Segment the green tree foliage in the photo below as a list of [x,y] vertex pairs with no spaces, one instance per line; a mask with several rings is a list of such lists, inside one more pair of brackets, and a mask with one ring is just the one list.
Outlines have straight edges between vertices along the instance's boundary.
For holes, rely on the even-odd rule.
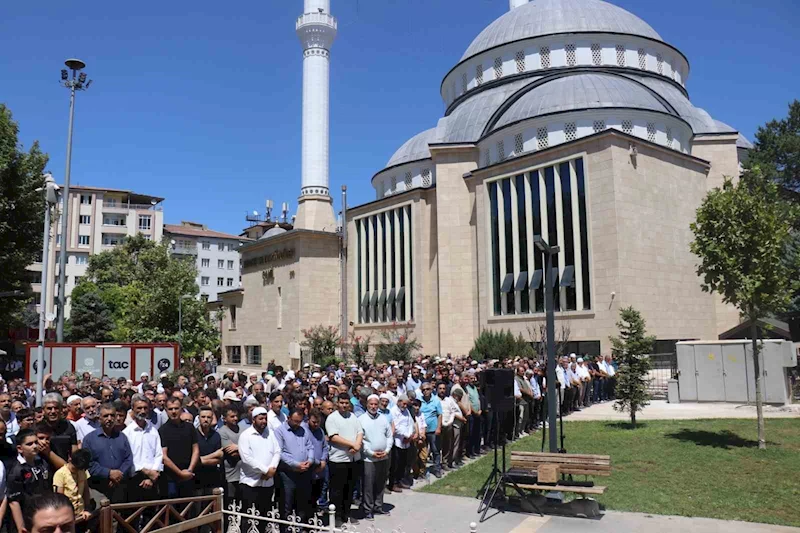
[[470,356],[477,361],[495,359],[499,360],[512,359],[516,357],[530,358],[535,356],[535,352],[531,344],[520,335],[516,337],[512,334],[510,330],[506,331],[502,330],[496,331],[484,329],[474,341],[474,345],[470,352]]
[[[123,244],[113,249],[91,257],[86,276],[72,294],[73,303],[81,303],[90,293],[96,293],[110,312],[114,324],[111,334],[113,342],[147,342],[168,341],[181,343],[183,356],[203,355],[206,351],[216,351],[219,347],[219,332],[209,319],[204,303],[196,298],[198,290],[195,280],[197,272],[194,262],[171,256],[165,244],[157,244],[138,235],[126,239]],[[82,321],[96,318],[91,314],[71,317],[71,331],[84,331],[91,335],[93,331]],[[179,300],[182,308],[182,331],[179,336]],[[184,294],[192,298],[181,299]]]
[[[785,311],[800,287],[800,264],[794,243],[793,226],[800,220],[797,204],[786,201],[775,182],[764,178],[758,167],[751,167],[736,184],[727,179],[721,188],[710,191],[697,212],[696,222],[690,225],[695,237],[690,250],[701,259],[696,271],[701,277],[703,290],[720,294],[724,302],[734,305],[746,319],[756,321]],[[753,345],[759,437],[759,448],[765,448],[764,425],[761,394],[761,373],[759,369],[757,338],[754,334]]]
[[316,325],[306,329],[301,329],[304,339],[300,345],[309,350],[311,354],[313,362],[320,365],[324,368],[332,364],[336,365],[340,361],[336,356],[336,349],[341,345],[341,339],[338,328],[333,326]]
[[0,330],[5,331],[10,327],[22,325],[21,312],[32,297],[30,275],[25,269],[41,255],[45,203],[44,194],[35,190],[44,186],[44,171],[49,157],[41,151],[36,141],[27,152],[22,151],[18,141],[19,128],[10,111],[5,105],[0,104],[0,244],[0,293],[19,291],[29,297],[0,297]]
[[361,367],[366,363],[369,352],[369,348],[371,340],[371,336],[364,337],[355,335],[355,332],[350,332],[347,346],[345,347],[349,353],[351,359],[355,365]]
[[621,412],[629,411],[632,426],[636,427],[636,414],[649,404],[650,396],[647,389],[649,380],[650,361],[648,355],[651,351],[656,337],[646,335],[646,324],[640,313],[632,307],[620,309],[620,319],[616,324],[619,331],[619,336],[610,338],[612,346],[612,352],[618,364],[615,394],[617,399],[614,405],[614,409]]
[[784,119],[771,121],[758,129],[755,135],[754,149],[749,152],[745,170],[759,169],[760,173],[788,189],[800,192],[800,101],[794,100],[789,106],[789,115]]
[[395,322],[391,327],[381,330],[381,336],[382,340],[376,347],[376,362],[403,361],[409,361],[415,353],[421,349],[422,345],[416,340],[410,327],[407,324],[399,325]]
[[114,322],[110,308],[103,299],[96,285],[90,282],[76,295],[71,297],[71,316],[68,325],[66,338],[71,342],[109,342],[114,340],[112,334],[114,327]]

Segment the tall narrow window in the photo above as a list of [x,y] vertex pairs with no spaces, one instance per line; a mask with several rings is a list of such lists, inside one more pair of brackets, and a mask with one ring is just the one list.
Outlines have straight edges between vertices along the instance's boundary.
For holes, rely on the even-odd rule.
[[549,145],[548,131],[547,127],[539,127],[537,130],[537,143],[538,149],[546,149]]
[[638,51],[638,56],[639,68],[643,70],[647,70],[647,57],[646,52],[644,48],[639,48]]
[[626,51],[625,46],[621,45],[616,45],[616,57],[618,66],[623,67],[626,65]]
[[282,288],[278,286],[277,291],[277,313],[276,317],[277,321],[277,328],[280,329],[282,328],[282,313],[283,309]]
[[566,44],[565,48],[566,60],[568,66],[572,67],[576,65],[576,48],[575,44]]
[[230,324],[229,329],[235,330],[236,328],[236,317],[237,309],[236,305],[230,305],[229,308],[230,320]]
[[663,56],[660,54],[658,54],[656,59],[657,63],[657,71],[660,75],[664,73],[663,64],[664,64],[663,60]]
[[573,141],[576,139],[576,135],[577,131],[575,122],[570,122],[565,124],[564,133],[565,131],[565,138],[567,142]]
[[515,147],[514,151],[516,156],[518,156],[524,152],[524,147],[523,134],[519,133],[515,135]]
[[246,364],[251,365],[261,365],[261,345],[250,345],[245,347],[246,349],[246,355],[247,359]]
[[666,128],[666,133],[667,145],[669,148],[673,148],[673,140],[672,129],[669,127]]
[[504,146],[504,142],[502,139],[497,142],[498,160],[503,162],[506,158],[505,150]]
[[393,193],[397,192],[397,178],[396,176],[392,176],[391,179],[391,186],[390,193]]
[[462,89],[462,93],[466,93],[468,89],[468,80],[466,72],[462,74],[461,83]]
[[515,60],[516,64],[517,73],[521,73],[525,72],[525,50],[521,50],[516,52]]
[[424,169],[421,171],[422,177],[422,183],[423,187],[430,187],[432,183],[431,177],[431,173],[430,169]]
[[490,151],[487,147],[484,151],[483,157],[484,167],[488,167],[491,163],[491,158]]
[[412,187],[413,180],[412,179],[412,173],[410,172],[406,172],[405,175],[404,179],[405,189],[409,191]]
[[476,67],[475,78],[476,76],[476,85],[480,86],[483,82],[483,65],[479,63]]
[[652,142],[656,142],[656,128],[655,123],[651,122],[647,123],[647,137],[648,141]]
[[550,68],[551,63],[550,58],[550,48],[547,46],[541,46],[540,49],[540,60],[541,68],[545,69]]
[[595,66],[600,66],[602,63],[602,49],[600,44],[595,43],[591,45],[592,61]]
[[498,57],[494,59],[494,73],[495,79],[500,79],[503,75],[503,61],[501,57]]

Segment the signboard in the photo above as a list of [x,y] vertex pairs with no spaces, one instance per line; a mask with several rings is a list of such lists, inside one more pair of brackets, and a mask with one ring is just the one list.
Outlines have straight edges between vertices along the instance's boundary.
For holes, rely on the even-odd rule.
[[[141,373],[146,372],[151,379],[156,379],[162,373],[174,372],[178,366],[178,345],[169,343],[117,344],[51,343],[47,343],[44,348],[44,375],[52,374],[53,379],[57,380],[64,372],[73,372],[79,375],[87,371],[94,377],[107,376],[114,379],[123,378],[139,382]],[[26,345],[26,381],[36,382],[38,368],[37,361],[37,344],[31,343]]]
[[273,263],[280,260],[286,259],[290,259],[294,257],[294,249],[285,249],[272,252],[268,254],[245,259],[242,264],[244,269],[266,264]]

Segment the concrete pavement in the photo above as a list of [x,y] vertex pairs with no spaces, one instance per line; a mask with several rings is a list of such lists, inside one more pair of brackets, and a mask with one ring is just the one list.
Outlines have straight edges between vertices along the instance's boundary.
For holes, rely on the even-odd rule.
[[391,508],[391,516],[377,516],[374,522],[361,521],[357,531],[366,531],[369,526],[387,533],[393,531],[408,533],[470,533],[470,522],[476,522],[477,533],[639,533],[643,531],[650,533],[765,533],[800,533],[800,528],[710,519],[630,513],[608,511],[601,519],[595,520],[549,516],[542,517],[512,512],[499,513],[494,509],[490,509],[488,520],[478,524],[477,499],[423,493],[415,491],[405,491],[401,493],[392,493],[385,496],[386,509]]
[[[755,405],[749,405],[725,403],[685,403],[671,404],[663,400],[652,400],[650,404],[637,414],[637,420],[684,419],[709,419],[756,418],[756,410]],[[614,401],[609,401],[593,405],[579,412],[575,412],[566,417],[563,421],[581,421],[594,420],[625,421],[631,419],[627,412],[618,412],[613,409]],[[800,405],[779,406],[764,405],[764,412],[765,418],[795,418],[800,417]]]

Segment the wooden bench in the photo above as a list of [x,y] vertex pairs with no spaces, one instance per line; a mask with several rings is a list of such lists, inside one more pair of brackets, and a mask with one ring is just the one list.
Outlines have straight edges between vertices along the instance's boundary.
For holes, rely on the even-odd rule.
[[511,451],[511,475],[536,476],[538,481],[532,484],[524,483],[517,483],[520,488],[530,490],[569,492],[582,495],[600,495],[604,493],[607,487],[597,485],[588,487],[565,485],[558,481],[554,484],[542,483],[539,474],[540,467],[551,468],[550,464],[557,466],[562,482],[566,476],[584,476],[587,481],[590,476],[611,476],[611,457],[603,455],[566,454]]

